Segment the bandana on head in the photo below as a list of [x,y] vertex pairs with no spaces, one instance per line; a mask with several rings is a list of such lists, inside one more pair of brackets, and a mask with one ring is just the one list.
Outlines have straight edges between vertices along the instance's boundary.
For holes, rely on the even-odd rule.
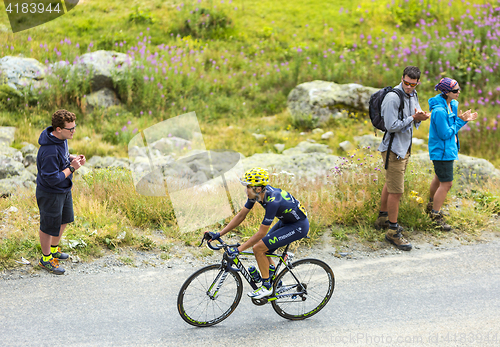
[[456,80],[450,78],[444,77],[446,78],[442,78],[439,83],[435,86],[435,90],[438,91],[440,91],[444,93],[448,93],[452,91],[456,87],[458,83]]

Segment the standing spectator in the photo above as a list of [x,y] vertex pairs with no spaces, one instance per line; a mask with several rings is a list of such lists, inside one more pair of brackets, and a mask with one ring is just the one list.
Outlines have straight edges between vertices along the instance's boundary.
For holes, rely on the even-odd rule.
[[69,259],[69,254],[63,253],[58,245],[67,224],[74,221],[73,206],[71,190],[73,173],[86,163],[85,155],[74,156],[69,154],[67,139],[73,138],[76,127],[76,115],[66,110],[58,110],[52,116],[52,125],[44,130],[39,137],[40,148],[37,157],[37,166],[38,172],[37,177],[36,198],[40,213],[40,224],[39,235],[43,255],[39,262],[39,266],[55,274],[64,274],[64,270],[59,264],[59,260]]
[[430,158],[433,162],[435,174],[430,186],[430,195],[428,204],[426,210],[439,228],[445,231],[450,231],[452,227],[444,221],[441,209],[447,194],[452,186],[453,180],[453,171],[454,161],[458,159],[458,152],[460,147],[457,132],[470,120],[474,120],[478,117],[476,112],[473,113],[469,110],[463,113],[458,110],[458,98],[460,94],[460,87],[457,81],[453,79],[445,77],[435,86],[435,90],[441,93],[429,99],[429,108],[432,113],[429,132],[429,142],[428,146]]
[[[400,84],[394,88],[403,91],[404,101],[402,115],[398,114],[401,102],[398,94],[391,92],[386,95],[381,106],[381,112],[388,135],[394,133],[393,139],[389,136],[385,136],[378,149],[381,153],[385,165],[388,159],[388,165],[386,171],[386,181],[381,194],[380,212],[375,224],[375,228],[389,228],[385,236],[386,240],[402,250],[408,251],[412,249],[412,245],[402,235],[403,228],[398,223],[399,204],[404,191],[404,176],[410,154],[413,131],[413,125],[418,127],[421,121],[426,121],[430,117],[426,112],[422,111],[418,101],[418,97],[415,90],[419,83],[421,73],[418,67],[409,66],[404,69]],[[389,157],[387,152],[391,141]]]

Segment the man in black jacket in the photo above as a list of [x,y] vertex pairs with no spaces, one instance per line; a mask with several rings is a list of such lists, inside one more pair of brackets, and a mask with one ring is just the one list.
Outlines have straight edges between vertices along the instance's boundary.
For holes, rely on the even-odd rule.
[[85,155],[74,156],[69,154],[67,140],[72,139],[76,128],[76,115],[66,110],[58,110],[52,116],[52,125],[42,132],[39,139],[40,148],[37,157],[37,166],[38,172],[37,177],[36,198],[40,213],[40,224],[39,235],[43,255],[39,262],[39,266],[55,274],[64,274],[64,270],[59,264],[59,260],[69,259],[69,255],[61,252],[58,245],[67,224],[74,221],[73,206],[71,191],[73,173],[86,163]]

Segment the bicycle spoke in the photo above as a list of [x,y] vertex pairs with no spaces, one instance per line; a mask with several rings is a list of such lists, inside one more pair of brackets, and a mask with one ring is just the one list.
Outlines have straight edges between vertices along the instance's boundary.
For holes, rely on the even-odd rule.
[[[281,291],[277,289],[277,294],[278,298],[272,302],[273,307],[278,314],[289,319],[303,319],[316,313],[327,303],[333,293],[334,282],[333,273],[329,267],[324,263],[318,260],[310,259],[296,261],[291,271],[287,269],[282,272],[276,280],[277,282],[281,280],[284,285],[291,288]],[[280,298],[279,295],[287,295]]]
[[241,298],[242,290],[242,284],[241,279],[238,274],[228,273],[221,273],[220,269],[220,265],[212,265],[199,270],[190,277],[186,281],[181,288],[178,299],[178,309],[179,313],[184,320],[190,324],[198,326],[207,326],[215,324],[221,321],[231,314],[237,306]]

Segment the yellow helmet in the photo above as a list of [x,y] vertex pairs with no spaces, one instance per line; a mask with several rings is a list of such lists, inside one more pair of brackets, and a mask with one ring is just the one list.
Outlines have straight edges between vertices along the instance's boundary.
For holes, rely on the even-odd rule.
[[244,174],[243,178],[240,179],[240,181],[243,185],[248,186],[254,187],[259,186],[264,186],[268,184],[269,182],[269,176],[267,171],[261,168],[256,167],[249,170]]

